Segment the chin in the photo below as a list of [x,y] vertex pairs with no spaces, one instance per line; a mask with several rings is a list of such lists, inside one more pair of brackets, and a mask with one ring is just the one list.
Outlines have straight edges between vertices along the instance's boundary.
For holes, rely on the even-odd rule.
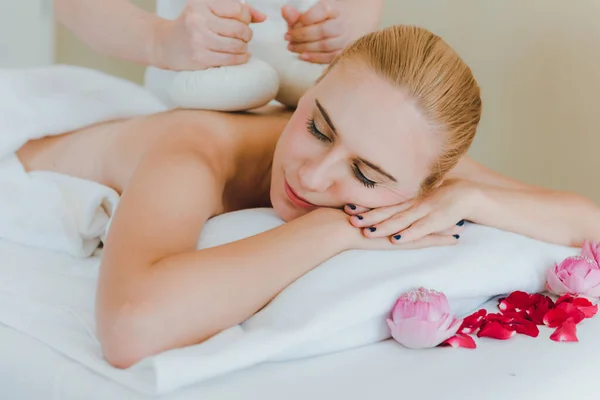
[[298,209],[296,209],[289,205],[285,199],[279,198],[271,198],[272,206],[276,213],[280,218],[286,222],[290,221],[306,214],[308,212]]

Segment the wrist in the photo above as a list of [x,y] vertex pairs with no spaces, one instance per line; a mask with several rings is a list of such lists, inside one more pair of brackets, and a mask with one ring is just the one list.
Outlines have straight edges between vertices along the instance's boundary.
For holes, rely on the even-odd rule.
[[324,238],[334,246],[336,251],[340,252],[355,248],[355,244],[362,234],[359,229],[351,225],[350,220],[350,216],[343,211],[338,209],[328,208],[320,208],[313,211],[307,215],[312,219],[313,226],[317,228],[324,236]]
[[168,65],[164,62],[165,58],[164,52],[166,39],[173,23],[172,21],[156,17],[152,22],[151,33],[149,42],[146,48],[146,52],[147,64],[154,67],[162,69],[169,69]]
[[475,223],[483,224],[487,223],[485,222],[490,200],[484,186],[473,182],[465,182],[468,184],[465,188],[467,209],[466,219]]

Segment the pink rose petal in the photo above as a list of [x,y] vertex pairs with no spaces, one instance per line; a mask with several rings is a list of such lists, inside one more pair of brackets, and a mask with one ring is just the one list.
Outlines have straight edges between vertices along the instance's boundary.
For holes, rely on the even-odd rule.
[[559,342],[578,342],[578,339],[576,335],[576,325],[574,321],[569,317],[564,323],[555,330],[550,337],[551,340]]

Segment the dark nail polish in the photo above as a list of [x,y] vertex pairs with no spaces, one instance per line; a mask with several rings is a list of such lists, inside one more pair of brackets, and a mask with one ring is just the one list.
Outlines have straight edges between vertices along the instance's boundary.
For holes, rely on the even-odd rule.
[[394,238],[394,240],[400,240],[401,239],[401,235],[396,235],[392,238]]
[[348,204],[348,207],[352,210],[356,210],[356,206],[353,204]]
[[356,216],[359,220],[363,220],[364,217],[361,215],[356,215]]
[[465,220],[462,220],[460,221],[455,225],[459,226],[463,226],[465,222]]
[[454,238],[458,240],[460,237],[457,233],[456,235],[453,235]]
[[370,232],[375,232],[376,231],[376,227],[369,227]]

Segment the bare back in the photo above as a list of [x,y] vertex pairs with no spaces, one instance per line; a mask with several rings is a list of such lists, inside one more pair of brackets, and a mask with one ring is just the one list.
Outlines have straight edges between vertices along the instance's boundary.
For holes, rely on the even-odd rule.
[[[249,193],[249,189],[257,187],[256,180],[264,177],[277,140],[289,117],[289,113],[277,107],[265,107],[254,112],[237,114],[190,110],[175,110],[147,116],[101,123],[56,136],[30,141],[16,153],[27,171],[51,171],[94,181],[113,188],[120,194],[125,190],[139,162],[149,149],[167,142],[182,140],[208,165],[224,188],[222,209],[214,212],[219,213],[260,204],[269,193]],[[238,191],[243,191],[245,196],[240,196]]]

